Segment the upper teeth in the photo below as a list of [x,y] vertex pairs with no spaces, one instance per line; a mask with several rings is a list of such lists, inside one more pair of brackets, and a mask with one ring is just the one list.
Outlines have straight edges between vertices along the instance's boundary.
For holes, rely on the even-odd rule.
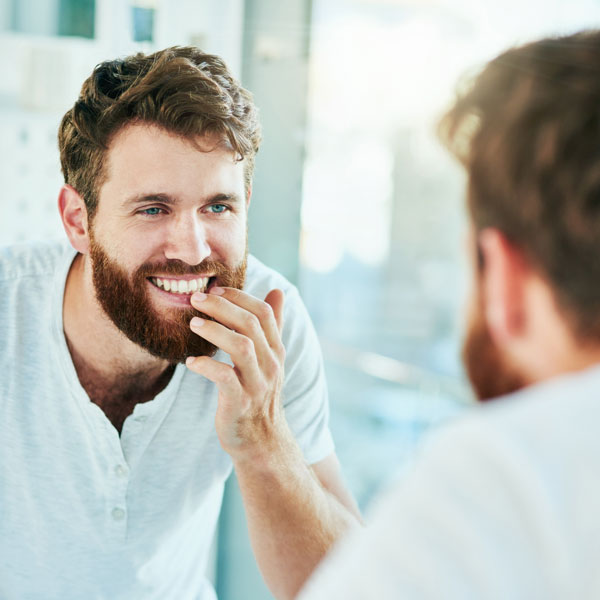
[[173,293],[183,293],[190,294],[197,291],[205,292],[210,277],[206,277],[189,280],[164,279],[152,277],[151,280],[156,286],[166,291]]

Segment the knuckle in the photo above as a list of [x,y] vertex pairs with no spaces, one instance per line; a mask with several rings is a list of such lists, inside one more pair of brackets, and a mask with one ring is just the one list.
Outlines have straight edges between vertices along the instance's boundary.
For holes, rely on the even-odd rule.
[[260,328],[260,324],[258,319],[254,314],[250,313],[248,313],[245,317],[245,324],[246,328],[253,332]]
[[261,321],[270,319],[274,314],[271,305],[263,301],[257,310],[258,316]]
[[282,364],[285,360],[286,356],[286,349],[282,342],[279,340],[277,344],[275,346],[274,350],[280,361]]
[[223,380],[225,384],[233,384],[237,378],[236,377],[235,372],[230,368],[229,368],[223,372]]
[[254,345],[252,341],[248,338],[244,336],[241,336],[239,342],[239,351],[242,356],[247,357],[251,356],[254,352]]
[[275,378],[279,375],[280,369],[280,363],[275,357],[271,356],[265,362],[265,374],[271,379]]

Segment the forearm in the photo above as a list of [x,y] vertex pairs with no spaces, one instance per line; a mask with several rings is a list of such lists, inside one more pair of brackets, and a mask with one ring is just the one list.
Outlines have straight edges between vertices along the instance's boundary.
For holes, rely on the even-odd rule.
[[322,486],[312,469],[305,462],[295,440],[287,439],[278,443],[278,447],[257,459],[239,461],[234,464],[244,503],[252,546],[261,572],[273,594],[279,599],[293,598],[319,562],[334,543],[346,529],[359,523],[357,516]]
[[230,456],[237,474],[246,512],[251,541],[257,561],[267,583],[278,599],[293,598],[319,561],[348,526],[358,523],[358,512],[339,478],[337,458],[326,459],[311,467],[305,463],[301,452],[287,424],[281,399],[286,351],[281,338],[284,296],[281,290],[271,290],[263,302],[237,289],[213,287],[208,294],[195,293],[191,298],[192,306],[213,319],[193,318],[190,324],[192,330],[228,354],[234,366],[223,363],[206,356],[190,357],[186,362],[188,368],[214,382],[219,390],[215,427],[223,448]]

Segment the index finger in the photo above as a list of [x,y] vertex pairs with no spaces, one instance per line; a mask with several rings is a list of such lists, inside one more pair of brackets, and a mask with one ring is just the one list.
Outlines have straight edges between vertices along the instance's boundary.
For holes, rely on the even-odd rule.
[[265,335],[267,342],[272,349],[277,350],[281,347],[281,328],[283,324],[283,315],[284,293],[280,290],[271,290],[264,301],[254,297],[243,291],[235,288],[221,287],[213,287],[207,293],[218,295],[222,297],[253,314],[258,318]]

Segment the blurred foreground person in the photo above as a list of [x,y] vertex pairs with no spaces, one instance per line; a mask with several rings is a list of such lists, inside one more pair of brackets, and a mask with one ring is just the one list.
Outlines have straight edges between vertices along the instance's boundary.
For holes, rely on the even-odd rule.
[[600,434],[600,32],[588,32],[561,38],[543,40],[508,51],[491,61],[441,122],[443,140],[467,168],[474,282],[463,360],[479,399],[499,398],[433,436],[411,474],[379,504],[370,527],[353,535],[331,553],[301,593],[302,600],[361,599],[551,599],[600,598]]
[[209,600],[216,597],[205,573],[227,476],[236,469],[252,544],[264,578],[278,598],[291,598],[335,539],[348,526],[357,522],[357,510],[342,483],[328,425],[327,394],[319,346],[309,318],[295,287],[247,253],[247,228],[254,160],[260,141],[260,127],[251,95],[235,81],[220,58],[191,47],[178,47],[100,63],[83,85],[80,96],[62,120],[58,137],[65,183],[59,194],[59,211],[70,243],[27,244],[0,250],[0,599]]

